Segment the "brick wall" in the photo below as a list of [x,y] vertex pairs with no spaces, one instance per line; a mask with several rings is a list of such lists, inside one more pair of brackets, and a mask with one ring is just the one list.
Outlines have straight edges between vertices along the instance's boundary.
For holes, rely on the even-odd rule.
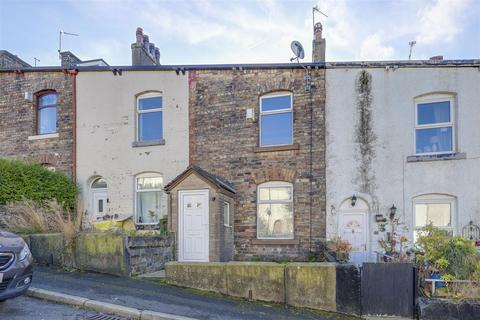
[[[305,72],[301,69],[257,69],[255,70],[208,70],[190,71],[189,77],[190,87],[190,162],[229,181],[237,190],[234,212],[235,259],[242,260],[258,259],[273,260],[287,259],[300,260],[307,259],[309,251],[325,239],[325,159],[324,113],[325,107],[325,69],[312,69],[311,73],[314,89],[311,95],[305,92],[304,85]],[[256,241],[256,192],[258,184],[276,180],[291,182],[294,187],[294,241]],[[273,152],[258,152],[259,129],[257,121],[246,120],[246,108],[254,108],[258,120],[259,106],[259,96],[276,90],[287,90],[293,92],[294,132],[293,142],[298,145],[298,149]],[[312,115],[313,120],[311,133],[310,119]],[[313,102],[313,114],[311,115],[311,102]],[[310,137],[314,137],[312,147]],[[312,163],[312,176],[309,175]]]
[[[17,74],[13,72],[0,72],[0,158],[11,158],[53,166],[56,170],[72,176],[72,121],[73,117],[72,104],[73,93],[71,76],[60,72],[26,72],[22,74]],[[35,93],[47,89],[51,89],[57,91],[57,116],[59,136],[55,138],[30,140],[29,136],[36,136],[36,100]],[[25,99],[25,92],[32,93],[32,100]]]

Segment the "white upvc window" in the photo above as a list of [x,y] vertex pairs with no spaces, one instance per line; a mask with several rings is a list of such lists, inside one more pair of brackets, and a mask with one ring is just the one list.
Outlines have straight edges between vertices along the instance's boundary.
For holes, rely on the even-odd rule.
[[137,105],[136,109],[137,113],[137,141],[142,142],[157,141],[159,142],[163,140],[163,98],[161,94],[152,92],[150,93],[143,94],[137,97]]
[[224,225],[225,227],[229,227],[231,226],[230,221],[230,205],[227,201],[223,202],[223,209]]
[[294,222],[293,213],[293,186],[291,183],[278,181],[264,183],[259,185],[257,191],[257,239],[294,239],[294,230],[293,226]]
[[276,92],[260,97],[260,126],[259,145],[262,147],[270,146],[289,145],[293,144],[293,109],[292,94],[289,92]]
[[163,178],[161,175],[154,173],[145,173],[136,176],[135,181],[135,223],[141,225],[149,225],[158,224],[160,219],[166,214],[162,211],[163,206],[162,204],[163,194]]
[[449,95],[436,95],[434,96],[423,97],[415,100],[415,154],[420,155],[451,154],[456,150],[455,139],[455,119],[454,115],[455,103],[453,96]]
[[416,240],[419,234],[424,227],[431,223],[434,226],[448,231],[454,234],[455,232],[455,206],[456,204],[455,197],[441,194],[431,194],[427,195],[424,195],[414,198],[413,202],[414,216],[414,240]]

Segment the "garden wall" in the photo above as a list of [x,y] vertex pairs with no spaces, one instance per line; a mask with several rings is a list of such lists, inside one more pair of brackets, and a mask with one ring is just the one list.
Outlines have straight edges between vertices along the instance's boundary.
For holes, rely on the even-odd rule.
[[480,301],[456,301],[448,299],[430,298],[420,298],[418,303],[419,307],[419,319],[424,320],[478,320],[480,317]]
[[[165,265],[167,280],[170,284],[215,292],[248,299],[287,304],[296,307],[306,307],[323,310],[346,313],[360,314],[360,278],[358,268],[352,265],[342,265],[330,263],[290,263],[284,264],[264,262],[196,263],[170,262]],[[342,280],[336,281],[339,276]]]
[[63,234],[58,233],[54,234],[39,234],[25,235],[24,239],[29,245],[36,263],[72,267],[77,269],[123,276],[130,276],[162,270],[166,262],[173,260],[173,241],[167,236],[127,236],[122,234],[108,233],[82,233],[76,238],[73,246],[67,247]]

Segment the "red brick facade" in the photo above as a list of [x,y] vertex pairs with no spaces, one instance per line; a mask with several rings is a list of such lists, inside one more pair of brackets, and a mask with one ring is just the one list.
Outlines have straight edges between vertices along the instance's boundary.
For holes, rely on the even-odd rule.
[[[0,158],[11,158],[29,162],[39,163],[55,169],[72,177],[73,161],[73,131],[72,127],[73,115],[73,85],[72,76],[61,71],[49,72],[6,72],[0,72]],[[32,139],[36,134],[36,119],[37,103],[36,94],[45,90],[54,90],[57,94],[57,111],[58,137],[53,137],[46,139]]]
[[[234,232],[235,238],[235,259],[240,260],[260,259],[271,260],[304,260],[325,240],[325,119],[325,69],[310,69],[313,88],[311,93],[305,92],[305,71],[299,68],[295,69],[204,70],[190,71],[189,75],[190,89],[190,163],[198,165],[209,172],[222,177],[229,181],[238,191],[235,200]],[[263,240],[257,239],[256,221],[257,217],[257,185],[269,181],[285,181],[293,184],[294,228],[294,240]],[[253,108],[255,112],[255,119],[259,119],[259,96],[275,91],[290,91],[293,95],[293,145],[282,148],[259,148],[259,122],[246,119],[246,108]]]

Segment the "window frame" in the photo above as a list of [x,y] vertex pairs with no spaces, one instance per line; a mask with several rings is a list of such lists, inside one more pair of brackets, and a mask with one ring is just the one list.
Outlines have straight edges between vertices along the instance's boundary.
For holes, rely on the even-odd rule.
[[[441,94],[436,95],[429,95],[424,97],[420,97],[415,99],[414,140],[414,154],[418,156],[429,155],[437,155],[454,154],[456,151],[456,141],[455,124],[456,120],[455,115],[455,98],[453,95]],[[417,130],[426,129],[434,129],[436,128],[451,128],[452,136],[452,149],[448,151],[431,152],[427,152],[417,153]],[[436,102],[449,102],[450,120],[449,122],[445,122],[430,124],[426,124],[418,125],[418,109],[419,105],[423,104],[432,103]]]
[[[286,146],[293,145],[294,128],[293,105],[293,93],[289,91],[277,91],[279,92],[268,93],[263,95],[259,97],[259,147],[265,147]],[[262,116],[267,115],[282,114],[284,113],[291,113],[292,117],[291,118],[291,143],[283,144],[262,144]],[[262,110],[263,102],[262,104],[263,99],[278,97],[282,97],[283,96],[290,96],[291,105],[288,109],[275,110],[265,111]]]
[[437,227],[441,229],[449,231],[454,235],[457,235],[456,228],[456,197],[446,194],[427,194],[418,196],[413,199],[413,232],[412,239],[415,239],[415,233],[422,230],[424,227],[416,227],[417,218],[416,209],[416,205],[423,204],[450,204],[450,216],[451,222],[449,227]]
[[[160,201],[160,214],[158,218],[158,222],[142,223],[137,222],[138,214],[137,210],[138,210],[137,203],[138,205],[138,193],[149,192],[155,192],[160,191],[160,198],[162,202],[163,196],[162,191],[163,193],[164,180],[163,182],[164,177],[160,173],[150,172],[145,172],[147,173],[142,173],[135,175],[134,180],[134,225],[159,225],[161,220],[164,215],[162,211],[163,205]],[[158,189],[138,189],[138,178],[162,178],[162,187]]]
[[[164,139],[164,106],[163,108],[164,100],[164,95],[160,92],[146,92],[136,96],[136,137],[135,142],[147,142],[163,141]],[[140,140],[140,123],[139,119],[141,114],[149,113],[153,113],[156,112],[162,112],[162,118],[161,137],[160,139],[146,140]],[[139,103],[141,99],[155,98],[160,96],[162,99],[162,106],[159,108],[144,110],[140,110]]]
[[[285,181],[269,181],[257,185],[257,199],[256,203],[257,207],[256,214],[256,238],[262,240],[290,240],[295,239],[295,218],[294,211],[295,213],[294,206],[294,187],[292,183]],[[259,210],[260,204],[291,204],[292,212],[292,237],[259,237]],[[273,187],[287,187],[291,189],[291,198],[288,200],[260,200],[260,188],[271,188]]]
[[[223,201],[223,211],[224,223],[224,227],[231,227],[230,220],[230,203],[226,201]],[[224,211],[227,210],[227,212]],[[227,219],[224,218],[227,217]]]
[[[47,89],[39,91],[35,95],[35,135],[41,136],[54,134],[58,134],[58,95],[57,91],[56,91],[52,89]],[[54,132],[44,133],[40,133],[40,110],[42,109],[51,108],[54,106],[55,108],[55,130]],[[44,96],[48,95],[53,93],[56,97],[56,103],[57,104],[53,105],[40,106],[40,99]]]

